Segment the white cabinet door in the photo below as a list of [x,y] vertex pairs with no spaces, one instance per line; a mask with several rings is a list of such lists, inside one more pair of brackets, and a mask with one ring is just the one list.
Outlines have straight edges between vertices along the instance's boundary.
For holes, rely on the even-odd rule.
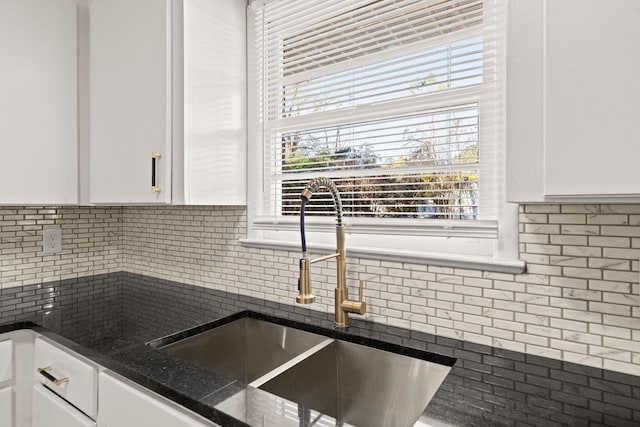
[[0,0],[0,51],[3,55],[0,76],[0,204],[74,204],[78,202],[77,67],[77,13],[76,0]]
[[0,388],[0,427],[13,427],[13,392],[12,387],[7,387],[3,388]]
[[[182,163],[176,167],[175,179],[183,179],[182,183],[174,185],[174,203],[230,205],[244,205],[246,201],[246,2],[242,0],[185,0],[183,8],[183,71],[184,117],[178,117],[180,112],[175,110],[176,125],[183,122],[184,133],[175,137],[176,145],[184,140],[184,155]],[[184,193],[184,200],[180,200],[182,189]]]
[[31,426],[31,418],[33,377],[32,373],[33,365],[33,351],[35,334],[32,330],[24,329],[5,333],[0,335],[0,427],[26,427]]
[[640,145],[638,141],[638,114],[640,102],[640,6],[637,0],[617,0],[611,3],[598,0],[564,0],[546,2],[546,78],[545,195],[552,196],[613,195],[640,195],[640,181],[637,174]]
[[640,146],[637,142],[637,113],[640,100],[640,52],[637,46],[640,39],[640,11],[637,0],[622,0],[611,2],[596,0],[529,1],[510,0],[507,64],[508,82],[507,109],[508,179],[507,184],[508,200],[516,202],[569,201],[640,201],[640,183],[637,178],[637,160],[640,156]]
[[95,427],[96,423],[78,410],[50,391],[40,385],[35,385],[33,389],[32,404],[32,427]]
[[[90,35],[90,202],[98,203],[169,203],[171,199],[172,122],[171,27],[171,2],[167,0],[93,0],[89,3]],[[152,159],[152,152],[160,152],[161,158]],[[156,162],[156,175],[152,174],[152,161]],[[154,193],[152,183],[160,190]]]
[[39,336],[35,341],[34,364],[33,372],[36,383],[41,383],[71,403],[89,416],[94,417],[97,413],[97,388],[98,366],[89,361],[81,359],[79,355],[71,353],[62,347]]
[[13,358],[14,351],[13,340],[9,338],[7,340],[7,335],[2,334],[0,337],[0,427],[13,427],[13,389],[14,367]]
[[0,385],[5,382],[9,381],[13,379],[13,369],[14,371],[13,362],[13,339],[3,339],[2,335],[0,335]]
[[100,373],[99,380],[99,405],[98,426],[103,427],[136,427],[143,426],[166,427],[210,427],[216,425],[203,419],[198,419],[192,414],[174,404],[170,403],[163,398],[132,383],[125,379],[105,371]]
[[[90,136],[89,140],[90,172],[90,201],[94,203],[127,204],[161,203],[211,205],[242,205],[246,202],[246,2],[242,0],[135,0],[93,0],[89,3],[90,29]],[[152,152],[163,155],[156,161],[156,175],[152,169]],[[159,192],[152,192],[152,177]]]

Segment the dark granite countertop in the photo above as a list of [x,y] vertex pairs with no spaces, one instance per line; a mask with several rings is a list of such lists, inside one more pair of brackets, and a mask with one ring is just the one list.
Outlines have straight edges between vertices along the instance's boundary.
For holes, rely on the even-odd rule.
[[456,359],[454,366],[420,419],[434,426],[640,426],[640,377],[560,361],[369,322],[353,317],[347,333],[333,330],[332,315],[309,310],[301,306],[280,304],[254,298],[127,273],[110,274],[1,291],[2,298],[28,299],[34,308],[28,312],[5,313],[1,319],[0,333],[25,327],[44,332],[76,351],[156,392],[169,398],[223,426],[247,425],[240,416],[231,416],[217,405],[246,387],[238,382],[186,362],[146,344],[152,340],[249,310],[257,316],[273,316],[302,324],[307,328],[323,328],[326,334],[356,342],[375,341],[391,347],[400,346]]

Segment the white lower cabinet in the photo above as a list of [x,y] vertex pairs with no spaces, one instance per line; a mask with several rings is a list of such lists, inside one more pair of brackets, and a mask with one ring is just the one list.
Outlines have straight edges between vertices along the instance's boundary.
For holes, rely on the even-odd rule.
[[0,388],[0,427],[13,427],[13,392],[12,387],[8,386],[9,387]]
[[216,424],[161,396],[103,367],[49,338],[28,329],[0,334],[0,427],[139,427],[143,426],[166,427],[216,427]]
[[13,427],[13,369],[13,339],[4,339],[0,335],[0,427]]
[[13,339],[0,339],[0,385],[13,379]]
[[32,426],[31,417],[31,389],[33,382],[30,374],[33,362],[33,346],[35,334],[32,330],[17,330],[0,335],[0,427],[28,427]]
[[216,425],[207,420],[152,392],[143,388],[116,374],[105,370],[99,374],[99,404],[98,427],[134,427],[143,426],[166,427],[211,427]]
[[96,427],[95,421],[89,418],[51,391],[40,384],[36,384],[33,388],[32,401],[32,427]]
[[44,337],[38,337],[35,341],[34,370],[35,382],[43,385],[69,402],[88,416],[95,418],[97,411],[97,391],[98,365],[79,355],[71,352],[67,349]]

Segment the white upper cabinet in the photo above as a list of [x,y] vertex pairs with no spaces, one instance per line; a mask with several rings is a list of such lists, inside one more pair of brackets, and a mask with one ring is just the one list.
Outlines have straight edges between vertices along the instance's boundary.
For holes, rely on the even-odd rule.
[[[172,140],[171,117],[172,106],[171,57],[171,11],[169,0],[92,0],[89,4],[89,19],[90,121],[90,201],[94,203],[171,203],[171,172]],[[161,157],[153,158],[152,152],[160,153]]]
[[[185,97],[180,105],[184,105],[184,126],[176,128],[181,134],[175,136],[175,140],[184,142],[184,159],[175,159],[176,169],[183,172],[174,175],[174,203],[201,204],[246,205],[246,73],[246,2],[242,0],[184,0],[183,19],[184,48],[183,65],[184,78],[179,86]],[[179,109],[174,117],[181,115]],[[180,122],[181,116],[175,122]]]
[[78,190],[77,29],[76,0],[0,0],[0,52],[2,59],[0,70],[0,204],[76,204],[78,200]]
[[637,173],[640,144],[638,140],[638,106],[640,102],[640,7],[637,0],[618,0],[611,2],[596,0],[531,1],[511,0],[509,4],[507,125],[508,163],[508,200],[516,202],[572,201],[640,201],[640,180]]
[[[91,0],[89,4],[90,70],[90,202],[116,204],[162,203],[185,204],[226,204],[237,205],[245,203],[246,109],[246,75],[245,2],[241,0]],[[159,157],[153,158],[151,153],[159,153]]]

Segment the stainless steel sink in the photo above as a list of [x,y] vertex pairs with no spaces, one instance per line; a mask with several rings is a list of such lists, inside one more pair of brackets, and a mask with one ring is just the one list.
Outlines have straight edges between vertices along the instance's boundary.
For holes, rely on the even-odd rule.
[[355,426],[410,426],[418,419],[450,370],[448,366],[343,341],[335,341],[257,387]]
[[[250,424],[247,413],[257,417],[259,424],[273,415],[274,408],[281,405],[272,403],[272,399],[285,399],[298,407],[298,414],[308,414],[310,410],[335,418],[337,423],[359,426],[411,426],[419,417],[449,372],[456,359],[369,340],[370,347],[255,318],[248,315],[202,332],[200,327],[193,331],[185,331],[174,336],[162,338],[149,344],[182,359],[248,384],[244,390],[215,406],[229,414]],[[327,331],[327,335],[348,339],[349,336]],[[185,336],[189,337],[166,345],[162,344]],[[274,425],[285,425],[283,418]],[[409,353],[413,358],[399,353]],[[283,323],[296,325],[288,321]]]
[[250,383],[309,350],[327,339],[323,336],[265,321],[245,317],[159,348],[182,359],[246,383]]

